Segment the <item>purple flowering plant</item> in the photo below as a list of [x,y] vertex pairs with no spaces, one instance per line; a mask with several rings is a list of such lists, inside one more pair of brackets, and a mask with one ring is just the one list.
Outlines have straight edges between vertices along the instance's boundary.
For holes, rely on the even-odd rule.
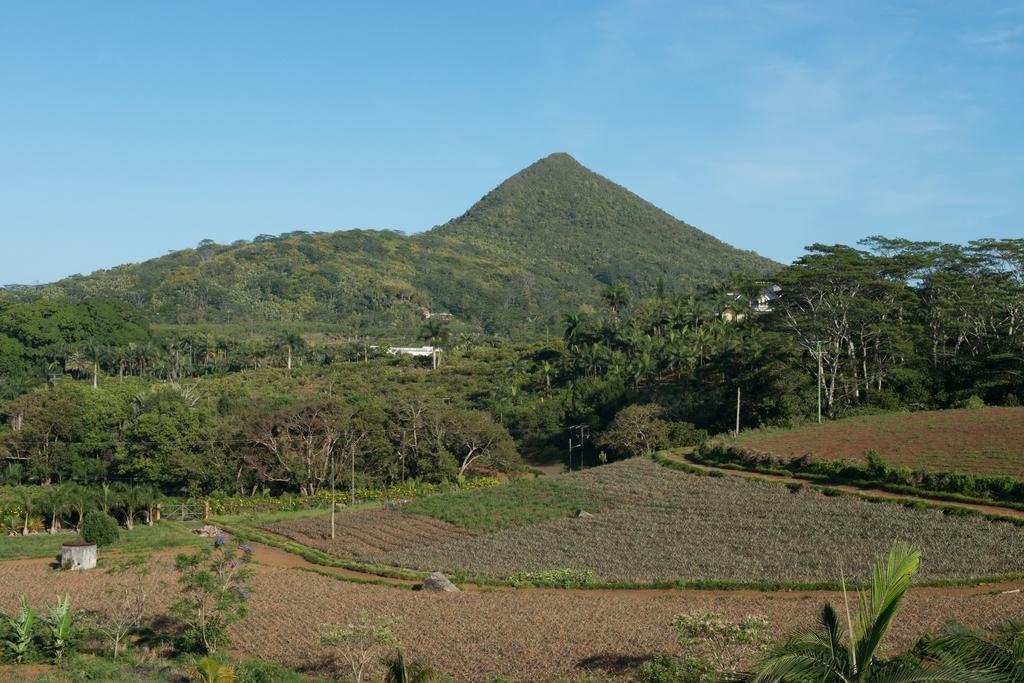
[[171,612],[186,625],[179,639],[178,647],[184,651],[212,653],[229,642],[227,627],[244,619],[248,614],[248,602],[251,589],[247,584],[253,573],[249,565],[252,558],[252,546],[241,544],[225,535],[220,535],[209,545],[192,554],[182,554],[175,559],[183,597],[172,605]]

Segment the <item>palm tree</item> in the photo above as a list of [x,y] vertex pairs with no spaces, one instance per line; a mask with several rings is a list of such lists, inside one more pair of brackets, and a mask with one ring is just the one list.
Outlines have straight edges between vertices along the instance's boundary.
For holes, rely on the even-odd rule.
[[565,315],[563,320],[565,328],[564,337],[566,343],[570,350],[576,348],[581,342],[586,322],[586,317],[582,314],[572,313]]
[[98,500],[99,507],[104,513],[109,515],[112,509],[116,508],[120,503],[122,492],[122,487],[116,484],[112,484],[104,482],[101,486],[99,493]]
[[278,339],[278,348],[285,350],[287,355],[287,369],[292,370],[293,353],[305,347],[305,340],[300,334],[293,332],[283,332]]
[[124,515],[126,529],[130,531],[134,528],[135,517],[138,512],[143,511],[147,513],[147,525],[152,526],[153,513],[156,503],[159,499],[159,494],[153,487],[146,485],[141,486],[132,486],[124,490],[120,500],[120,507]]
[[61,528],[60,521],[61,515],[68,505],[68,499],[66,490],[61,485],[52,485],[42,489],[37,499],[37,504],[50,520],[49,533],[54,534]]
[[544,378],[546,388],[550,389],[551,385],[551,378],[554,371],[553,365],[548,360],[543,360],[540,364],[539,368]]
[[92,386],[94,389],[98,388],[98,378],[99,366],[105,355],[105,347],[93,339],[85,343],[82,347],[82,352],[87,362],[91,365],[92,377]]
[[30,529],[30,525],[33,513],[37,505],[37,496],[34,489],[30,487],[21,487],[16,490],[15,499],[21,511],[22,523],[22,536],[28,536]]
[[614,319],[618,319],[621,308],[628,304],[629,300],[629,290],[623,282],[618,282],[609,287],[603,292],[602,297],[609,306],[611,314]]
[[972,630],[958,624],[948,625],[940,635],[922,638],[914,652],[925,662],[934,662],[947,668],[970,673],[977,681],[994,676],[1005,683],[1024,683],[1024,625],[1016,622],[1007,622],[983,631]]
[[403,650],[399,648],[395,652],[393,656],[385,661],[385,668],[384,683],[433,683],[442,679],[434,670],[414,662],[409,662],[406,658]]
[[85,514],[87,510],[92,509],[96,504],[96,496],[93,490],[78,484],[73,483],[66,486],[67,505],[76,515],[76,525],[80,526]]
[[424,323],[419,332],[418,339],[428,342],[432,348],[432,368],[436,370],[439,365],[439,354],[441,345],[447,341],[450,335],[449,331],[446,325],[437,320],[429,320]]
[[753,683],[877,683],[916,682],[981,683],[995,679],[940,662],[930,664],[903,657],[884,660],[878,658],[878,649],[896,614],[913,577],[920,567],[920,553],[905,544],[896,544],[886,558],[878,560],[873,570],[868,592],[860,592],[857,613],[852,617],[847,604],[845,625],[830,603],[823,608],[820,626],[797,632],[771,652],[755,669],[749,680]]

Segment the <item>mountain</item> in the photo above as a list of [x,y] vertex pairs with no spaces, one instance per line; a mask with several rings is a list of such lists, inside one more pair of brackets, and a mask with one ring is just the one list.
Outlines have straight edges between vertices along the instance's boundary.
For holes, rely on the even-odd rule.
[[156,323],[204,323],[304,320],[337,324],[358,331],[405,330],[419,323],[427,312],[448,314],[471,327],[497,333],[529,334],[585,304],[600,305],[600,293],[609,285],[621,281],[637,292],[649,293],[662,276],[669,290],[681,293],[737,273],[768,273],[777,265],[753,252],[738,250],[675,218],[622,187],[584,167],[566,153],[548,156],[509,178],[455,220],[410,237],[395,231],[352,230],[329,233],[293,232],[225,245],[208,242],[142,263],[125,265],[36,287],[5,292],[8,298],[57,298],[114,297],[137,305]]

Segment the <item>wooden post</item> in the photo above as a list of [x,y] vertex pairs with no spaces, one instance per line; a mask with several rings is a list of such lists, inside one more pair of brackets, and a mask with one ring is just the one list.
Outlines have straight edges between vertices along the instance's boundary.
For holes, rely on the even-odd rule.
[[161,518],[161,503],[157,502],[155,509],[155,520],[160,522]]
[[204,518],[203,516],[204,521],[209,519],[210,513],[210,505],[208,500],[204,500]]

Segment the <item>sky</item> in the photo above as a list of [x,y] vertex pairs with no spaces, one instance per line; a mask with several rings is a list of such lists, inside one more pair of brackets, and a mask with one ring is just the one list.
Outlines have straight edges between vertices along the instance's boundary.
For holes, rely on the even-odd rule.
[[1024,2],[857,2],[625,0],[480,2],[269,2],[0,2],[0,283],[35,283],[158,256],[209,238],[221,243],[290,231],[380,228],[417,232],[459,215],[503,179],[551,152],[563,151],[662,208],[731,244],[789,263],[811,242],[853,243],[873,234],[958,242],[984,237],[1024,237]]

